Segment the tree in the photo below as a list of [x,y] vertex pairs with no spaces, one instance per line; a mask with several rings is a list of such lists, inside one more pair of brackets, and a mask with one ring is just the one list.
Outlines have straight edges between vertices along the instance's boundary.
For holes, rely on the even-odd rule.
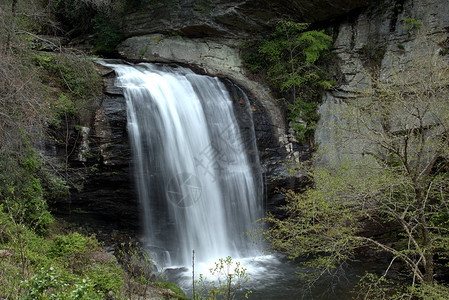
[[[316,167],[311,173],[316,184],[304,194],[287,192],[288,203],[285,208],[288,218],[281,220],[268,216],[267,221],[272,225],[266,233],[274,248],[285,251],[293,258],[307,256],[306,264],[316,267],[319,275],[326,271],[334,270],[361,246],[371,247],[388,253],[391,258],[390,264],[377,282],[386,279],[393,263],[399,261],[407,268],[410,284],[406,293],[424,298],[446,298],[449,294],[449,290],[435,282],[436,269],[444,262],[449,248],[449,165],[449,66],[442,56],[431,57],[415,53],[410,55],[410,63],[403,68],[389,68],[398,72],[382,72],[378,79],[373,78],[373,87],[344,104],[345,124],[339,124],[337,129],[342,140],[355,140],[361,149],[359,155],[349,154],[346,161],[339,160],[333,167],[326,166]],[[388,225],[396,234],[395,241],[362,234],[365,222],[377,222]]]
[[[328,80],[325,69],[318,64],[320,58],[324,56],[330,48],[332,43],[332,38],[323,31],[313,30],[308,30],[310,24],[304,23],[297,23],[290,21],[279,21],[270,37],[259,42],[258,48],[249,43],[243,55],[246,65],[249,69],[256,72],[266,68],[267,78],[274,87],[284,93],[288,94],[290,99],[288,119],[293,122],[293,127],[297,134],[298,142],[310,142],[314,132],[316,123],[319,119],[316,109],[323,90],[332,86],[332,82]],[[254,47],[259,51],[254,54]]]

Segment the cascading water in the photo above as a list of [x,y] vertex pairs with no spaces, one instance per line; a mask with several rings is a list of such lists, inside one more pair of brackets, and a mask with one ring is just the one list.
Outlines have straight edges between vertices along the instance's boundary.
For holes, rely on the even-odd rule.
[[[128,125],[132,146],[138,192],[143,211],[146,242],[150,249],[170,252],[171,263],[190,266],[194,249],[197,262],[210,262],[222,257],[230,256],[234,258],[254,256],[256,248],[244,234],[254,228],[252,223],[262,216],[262,182],[257,159],[249,155],[256,150],[254,131],[244,134],[240,130],[229,93],[219,78],[198,75],[187,69],[147,64],[129,65],[102,62],[116,71],[118,77],[116,85],[123,88],[127,103]],[[171,264],[166,258],[165,264]]]
[[[128,125],[134,159],[135,177],[142,209],[146,241],[146,245],[157,262],[166,269],[173,269],[174,273],[168,273],[169,278],[182,287],[187,293],[192,292],[192,271],[178,266],[190,267],[192,263],[192,250],[195,250],[195,273],[209,276],[208,271],[218,259],[228,256],[238,260],[247,270],[253,299],[347,299],[344,286],[342,295],[328,294],[328,290],[311,290],[295,276],[296,266],[291,265],[278,255],[262,255],[258,246],[245,236],[246,232],[253,229],[253,222],[262,216],[262,198],[263,186],[260,172],[250,109],[247,99],[239,99],[239,103],[246,101],[246,111],[236,117],[230,95],[222,82],[216,78],[198,75],[187,69],[147,64],[132,65],[111,61],[101,61],[103,65],[113,68],[117,75],[116,85],[123,88],[127,103]],[[353,278],[359,276],[355,268]]]

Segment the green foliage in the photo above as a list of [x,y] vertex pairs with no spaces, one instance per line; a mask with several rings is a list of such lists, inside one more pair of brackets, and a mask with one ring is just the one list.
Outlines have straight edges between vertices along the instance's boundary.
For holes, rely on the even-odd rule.
[[155,284],[156,286],[168,289],[175,293],[178,297],[178,299],[187,299],[185,294],[183,290],[179,287],[173,283],[165,281],[161,282],[156,282]]
[[55,259],[76,274],[83,274],[85,271],[85,266],[88,265],[92,254],[91,251],[98,248],[98,241],[93,237],[86,237],[76,232],[66,235],[58,235],[54,236],[52,243],[47,254],[51,258]]
[[36,53],[33,57],[35,64],[44,70],[48,72],[51,77],[46,79],[49,80],[56,78],[58,79],[61,86],[72,98],[86,98],[98,93],[100,89],[101,79],[97,73],[92,62],[84,58],[80,58],[74,55],[69,54],[63,55],[59,55],[52,53]]
[[104,294],[104,295],[108,295],[110,292],[114,295],[120,295],[123,289],[123,269],[118,265],[111,262],[111,263],[93,267],[87,272],[87,275],[90,279],[93,286],[96,290]]
[[[243,56],[246,65],[251,71],[258,72],[266,68],[267,76],[272,85],[281,91],[291,93],[291,103],[288,107],[289,111],[288,117],[297,133],[297,139],[302,143],[311,141],[319,116],[316,112],[317,104],[320,100],[323,91],[332,87],[334,83],[328,79],[324,68],[319,66],[320,61],[330,49],[333,39],[322,31],[308,30],[309,24],[286,21],[282,21],[277,24],[274,32],[269,38],[243,47]],[[252,51],[255,47],[259,52]]]
[[120,33],[118,25],[112,22],[108,16],[104,13],[100,12],[92,19],[93,27],[95,33],[94,48],[95,53],[110,54],[115,52],[116,47],[123,39],[123,35]]
[[52,173],[45,169],[43,169],[43,178],[44,198],[48,200],[53,200],[58,199],[69,196],[70,192],[69,191],[69,187],[64,179]]
[[[411,65],[385,78],[373,79],[373,87],[341,105],[336,114],[341,117],[336,122],[327,125],[335,131],[335,144],[345,145],[336,153],[326,152],[327,166],[322,164],[309,174],[316,184],[301,194],[287,191],[286,218],[281,220],[268,216],[267,221],[272,225],[266,233],[274,248],[285,252],[292,258],[304,259],[305,265],[316,268],[313,280],[325,272],[334,270],[339,263],[350,257],[359,246],[368,247],[384,252],[392,259],[381,278],[367,277],[371,289],[362,289],[363,296],[402,298],[402,295],[412,295],[407,299],[445,298],[448,288],[435,281],[435,275],[445,262],[449,251],[448,211],[449,181],[448,171],[449,151],[447,146],[449,134],[446,125],[449,121],[449,66],[440,56],[425,57],[420,53],[412,53],[410,60]],[[377,232],[364,231],[364,225],[382,224],[392,232],[388,237],[381,237]],[[398,285],[398,279],[389,277],[394,263],[401,266],[405,277],[402,284]],[[323,154],[328,149],[322,148]]]
[[103,299],[102,294],[94,290],[94,285],[90,280],[85,278],[81,279],[77,279],[73,285],[70,285],[60,273],[53,267],[47,268],[42,268],[28,280],[22,282],[23,293],[20,299],[26,300],[37,299],[47,300],[48,299],[81,299],[85,300],[96,299]]
[[419,30],[421,28],[422,24],[417,20],[413,18],[405,18],[401,20],[404,25],[404,27],[410,34],[412,30],[415,29]]
[[401,292],[406,291],[406,286],[399,284],[393,280],[389,279],[384,276],[379,276],[375,274],[366,273],[360,280],[353,292],[358,296],[356,297],[362,297],[366,299],[400,299]]
[[[246,272],[246,268],[242,267],[239,262],[234,262],[230,256],[225,258],[221,258],[216,262],[214,267],[209,270],[210,273],[213,278],[212,280],[200,273],[199,279],[195,281],[195,285],[199,288],[195,292],[194,299],[234,299],[236,290],[240,289],[248,280],[248,275]],[[252,291],[248,291],[244,294],[246,299]]]
[[375,274],[368,273],[363,276],[353,292],[358,297],[362,297],[365,299],[383,299],[387,300],[404,299],[442,300],[444,299],[448,299],[449,295],[449,288],[445,285],[437,284],[431,285],[425,284],[413,286],[409,286],[396,280],[389,279],[384,276],[379,276]]
[[[55,175],[55,170],[48,165],[34,145],[41,145],[49,123],[63,116],[77,117],[101,91],[102,82],[92,62],[81,55],[59,47],[59,54],[34,52],[34,34],[49,34],[51,29],[48,24],[55,24],[50,5],[65,5],[68,1],[18,0],[15,14],[11,10],[12,0],[0,3],[0,169],[0,299],[103,299],[105,290],[110,288],[119,292],[120,267],[114,262],[99,262],[94,254],[101,251],[96,240],[78,235],[53,235],[55,221],[48,209],[46,199],[68,195],[68,186],[62,178]],[[65,12],[79,14],[73,18],[73,23],[82,27],[82,10],[67,6]],[[90,269],[95,280],[89,279],[86,274]],[[71,1],[76,6],[90,1]]]
[[68,257],[74,255],[75,253],[79,253],[84,252],[91,243],[95,243],[94,241],[87,238],[80,234],[75,232],[69,235],[55,235],[53,243],[49,250],[49,254],[51,258]]
[[65,284],[60,280],[58,275],[53,267],[47,269],[42,268],[37,274],[33,275],[29,281],[23,282],[24,292],[25,296],[21,299],[46,299],[47,297],[44,297],[45,294],[49,294],[48,299],[54,299],[57,297],[52,290],[63,287]]
[[[287,203],[283,208],[288,218],[278,219],[269,214],[264,220],[271,225],[265,233],[273,248],[287,254],[293,260],[300,258],[305,259],[299,263],[316,270],[308,274],[300,274],[313,280],[320,276],[324,270],[330,272],[335,270],[353,254],[354,249],[360,246],[360,241],[354,237],[362,225],[356,221],[363,216],[363,212],[358,209],[357,204],[350,200],[351,192],[355,192],[367,195],[377,192],[376,188],[380,185],[381,177],[376,173],[370,173],[362,168],[355,168],[349,163],[341,164],[338,170],[334,171],[326,168],[317,168],[310,174],[318,184],[317,188],[312,188],[303,193],[296,193],[292,191],[285,191]],[[346,182],[351,182],[351,187],[347,186]]]
[[215,2],[215,0],[195,0],[194,5],[194,9],[204,15],[206,15],[210,14],[213,8],[213,6]]
[[26,154],[22,157],[18,157],[12,153],[0,151],[0,166],[4,171],[0,173],[0,203],[4,203],[4,210],[8,212],[15,221],[19,223],[23,223],[35,229],[40,233],[45,234],[47,227],[54,221],[48,210],[47,204],[43,196],[44,192],[41,179],[39,177],[41,167],[33,148],[27,148]]
[[243,61],[247,69],[252,73],[259,73],[263,71],[267,68],[267,64],[263,55],[260,54],[258,50],[263,42],[264,41],[258,40],[257,41],[245,42],[241,44],[242,53],[241,53]]
[[41,71],[41,77],[44,84],[55,86],[61,90],[56,95],[53,89],[49,89],[47,98],[45,102],[54,127],[59,128],[62,122],[68,119],[79,118],[83,118],[84,115],[89,114],[90,109],[102,88],[102,82],[101,77],[96,70],[94,64],[86,58],[80,57],[73,54],[37,53],[31,56],[35,64]]
[[28,228],[16,223],[8,214],[0,211],[0,249],[8,249],[9,256],[4,256],[0,261],[0,295],[20,295],[19,299],[104,299],[105,295],[120,296],[123,289],[123,271],[116,261],[105,254],[98,246],[98,242],[92,237],[85,237],[78,233],[66,235],[51,235],[47,237],[41,237]]

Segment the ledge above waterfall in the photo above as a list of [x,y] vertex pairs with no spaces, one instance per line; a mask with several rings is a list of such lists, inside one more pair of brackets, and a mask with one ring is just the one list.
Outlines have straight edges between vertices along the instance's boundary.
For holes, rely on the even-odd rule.
[[275,103],[268,89],[259,83],[249,79],[245,76],[245,71],[238,47],[230,42],[226,44],[208,40],[196,39],[191,39],[178,36],[167,36],[159,34],[148,35],[132,37],[124,41],[118,48],[120,54],[128,60],[170,63],[178,63],[188,65],[202,70],[209,75],[229,78],[246,89],[258,99],[266,109],[273,123],[278,125],[278,129],[276,135],[281,136],[285,131],[285,124],[284,119],[280,110]]

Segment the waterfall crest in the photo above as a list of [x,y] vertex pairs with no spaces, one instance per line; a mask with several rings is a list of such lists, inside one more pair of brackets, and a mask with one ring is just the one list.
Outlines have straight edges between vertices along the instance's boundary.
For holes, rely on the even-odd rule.
[[257,159],[251,159],[249,153],[256,151],[254,131],[244,135],[238,125],[240,121],[235,115],[231,98],[224,84],[217,78],[195,74],[191,70],[150,64],[129,65],[102,62],[117,72],[117,86],[123,88],[127,104],[128,129],[134,160],[135,178],[143,215],[146,243],[151,248],[170,252],[171,264],[191,265],[192,252],[194,248],[196,260],[204,262],[227,256],[245,257],[254,255],[255,248],[244,234],[253,228],[253,222],[262,216],[262,182]]

